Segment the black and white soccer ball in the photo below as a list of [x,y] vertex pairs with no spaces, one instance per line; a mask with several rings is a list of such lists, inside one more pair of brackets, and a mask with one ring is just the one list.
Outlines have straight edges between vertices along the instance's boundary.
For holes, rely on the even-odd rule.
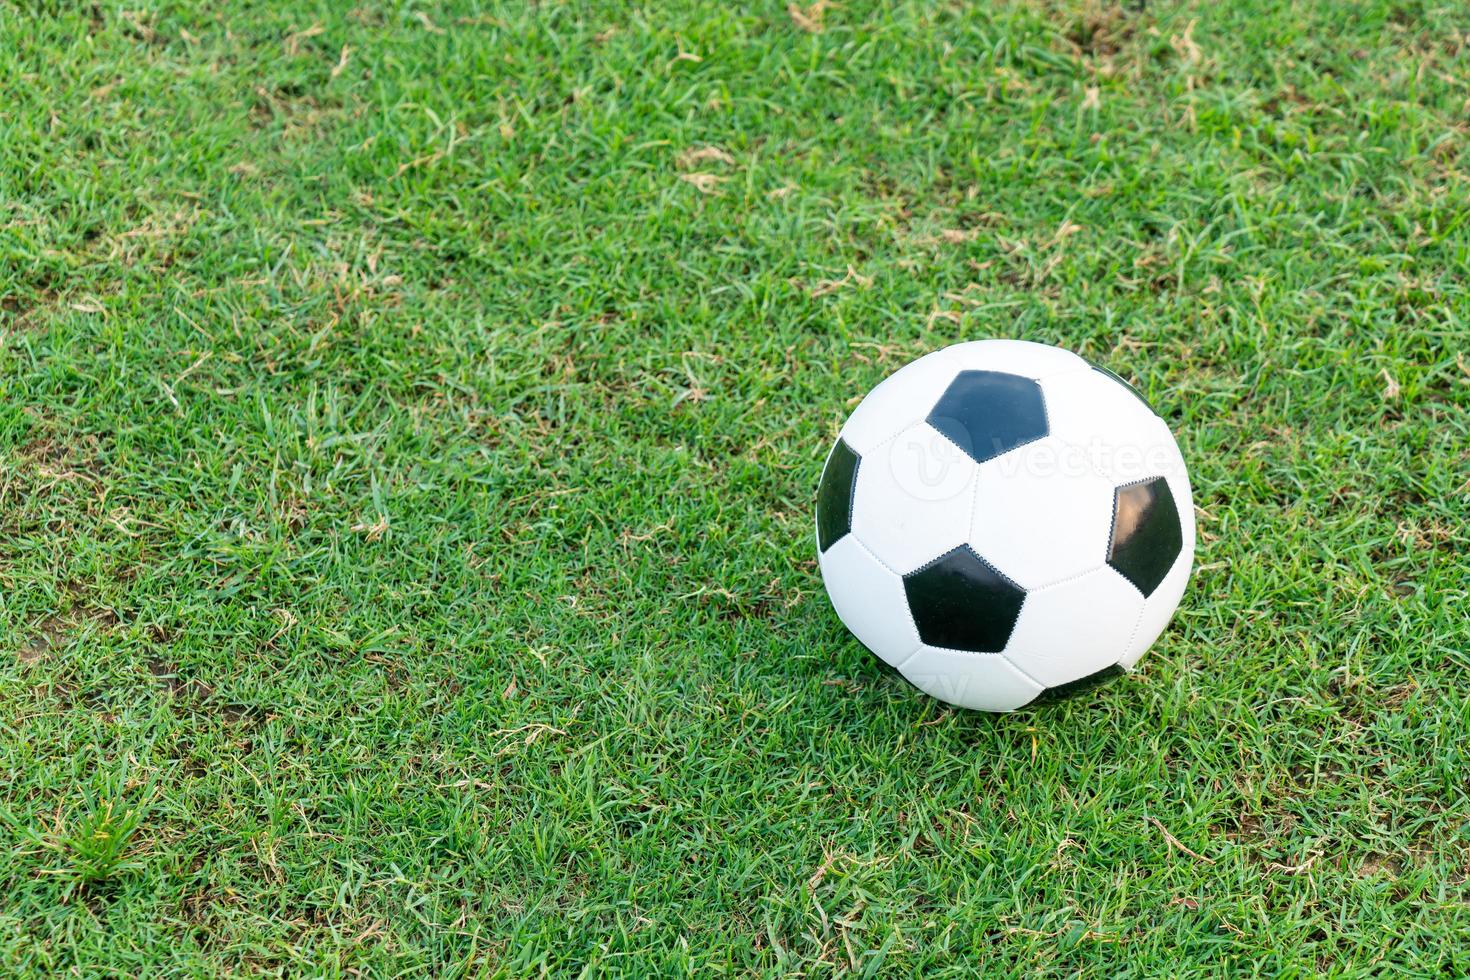
[[1134,666],[1168,624],[1187,585],[1196,539],[1187,470],[1169,427],[1123,379],[1061,348],[1021,341],[988,340],[961,344],[926,355],[881,382],[850,415],[827,459],[817,495],[816,532],[822,578],[837,615],[861,642],[920,689],[950,704],[990,711],[1012,711],[1045,696],[1068,693]]

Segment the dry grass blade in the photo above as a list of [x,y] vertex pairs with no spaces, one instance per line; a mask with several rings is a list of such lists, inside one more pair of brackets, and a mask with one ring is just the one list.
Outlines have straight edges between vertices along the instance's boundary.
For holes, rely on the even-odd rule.
[[694,172],[680,175],[679,179],[692,185],[702,193],[714,195],[718,193],[719,185],[729,178],[708,172]]
[[1185,845],[1174,836],[1160,821],[1153,817],[1147,817],[1148,821],[1154,825],[1162,834],[1170,846],[1208,865],[1213,865],[1217,862],[1212,859],[1202,855]]
[[835,4],[828,0],[818,0],[804,8],[793,2],[787,4],[787,11],[791,20],[798,28],[809,33],[820,33],[823,29],[823,19],[826,11]]
[[841,279],[833,280],[820,280],[810,288],[810,296],[819,297],[831,294],[851,285],[855,285],[861,288],[869,288],[873,282],[873,278],[861,275],[849,264],[846,274]]
[[715,146],[706,146],[687,150],[678,155],[677,162],[679,167],[686,168],[703,162],[712,161],[728,165],[734,164],[735,160],[730,154]]
[[343,45],[341,49],[338,62],[333,68],[330,73],[330,78],[334,79],[340,76],[347,66],[352,49],[347,45]]
[[326,32],[322,24],[316,23],[307,28],[288,34],[283,42],[286,55],[293,57],[297,56],[300,52],[302,42],[312,37],[318,36]]

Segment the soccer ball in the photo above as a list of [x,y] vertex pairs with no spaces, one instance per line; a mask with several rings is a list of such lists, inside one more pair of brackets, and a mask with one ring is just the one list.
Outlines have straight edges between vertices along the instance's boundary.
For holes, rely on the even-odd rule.
[[848,417],[822,471],[816,510],[816,534],[822,578],[838,617],[862,643],[921,690],[950,704],[988,711],[1011,711],[1044,697],[1066,694],[1132,668],[1170,621],[1189,579],[1196,537],[1187,471],[1169,427],[1123,379],[1061,348],[1021,341],[988,340],[961,344],[926,355],[881,382]]

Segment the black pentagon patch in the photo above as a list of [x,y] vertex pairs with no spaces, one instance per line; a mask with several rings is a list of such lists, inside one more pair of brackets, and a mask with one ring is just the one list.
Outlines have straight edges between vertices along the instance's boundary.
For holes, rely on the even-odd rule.
[[969,370],[960,372],[946,390],[925,420],[979,464],[1020,446],[1045,437],[1049,431],[1042,392],[1035,380],[1011,374],[990,371]]
[[1047,688],[1033,700],[1030,704],[1042,704],[1058,701],[1084,693],[1109,682],[1125,673],[1122,667],[1115,664],[1073,681]]
[[1131,384],[1121,376],[1104,366],[1089,360],[1088,362],[1094,370],[1119,384],[1147,407],[1152,412],[1152,408],[1142,394]]
[[932,646],[968,651],[993,653],[1003,650],[1009,639],[1025,598],[1024,590],[987,563],[967,545],[961,545],[903,578],[909,606],[922,641]]
[[850,531],[853,496],[860,457],[840,438],[834,446],[824,467],[818,490],[816,512],[819,551],[824,552]]
[[1167,574],[1182,550],[1183,538],[1179,512],[1167,482],[1162,476],[1119,487],[1115,491],[1115,502],[1108,563],[1138,588],[1145,597],[1150,596]]

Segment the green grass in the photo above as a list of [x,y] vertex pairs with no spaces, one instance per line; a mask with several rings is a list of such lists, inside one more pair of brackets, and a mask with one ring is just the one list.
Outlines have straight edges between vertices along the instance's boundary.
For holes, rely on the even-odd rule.
[[[1107,6],[1086,0],[978,4],[853,0],[793,18],[781,1],[659,3],[225,4],[27,1],[0,13],[0,966],[6,974],[883,975],[1470,974],[1470,694],[1470,325],[1470,187],[1466,175],[1470,12],[1439,0]],[[989,335],[1038,339],[1081,351],[1138,383],[1174,427],[1192,469],[1201,534],[1197,575],[1173,625],[1134,676],[1075,701],[999,718],[947,710],[875,664],[830,612],[814,565],[810,507],[823,456],[848,409],[878,380],[924,350]]]

